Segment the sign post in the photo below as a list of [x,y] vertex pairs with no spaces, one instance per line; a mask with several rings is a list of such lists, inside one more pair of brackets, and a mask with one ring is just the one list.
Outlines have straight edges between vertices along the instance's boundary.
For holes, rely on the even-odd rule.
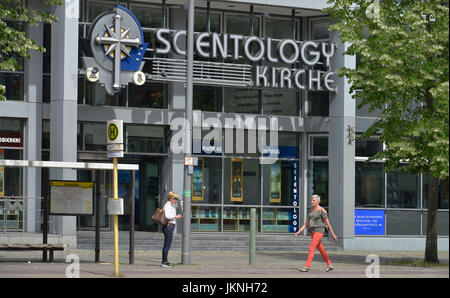
[[117,161],[118,157],[123,157],[123,120],[111,120],[107,122],[107,147],[108,151],[107,156],[113,158],[113,180],[114,194],[113,198],[108,200],[108,211],[110,215],[113,215],[114,219],[114,276],[117,277],[119,276],[119,261],[118,228],[118,215],[123,215],[123,199],[118,198],[118,176]]
[[192,125],[193,103],[193,59],[194,37],[194,14],[195,0],[189,0],[188,5],[188,13],[187,15],[188,21],[186,43],[186,56],[187,62],[186,67],[186,105],[185,103],[186,119],[188,124],[185,130],[185,164],[187,162],[192,165],[184,166],[184,177],[183,208],[184,213],[183,222],[182,247],[182,264],[187,265],[191,265],[191,245],[190,241],[191,225],[191,197],[192,177],[188,168],[193,168],[193,158],[191,158],[192,138]]

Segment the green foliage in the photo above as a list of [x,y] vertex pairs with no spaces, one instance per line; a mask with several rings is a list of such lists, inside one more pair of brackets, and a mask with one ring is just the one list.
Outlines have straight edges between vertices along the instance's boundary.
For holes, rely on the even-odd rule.
[[345,54],[360,56],[361,62],[355,69],[340,68],[337,74],[347,77],[352,84],[351,92],[358,90],[357,96],[362,99],[360,106],[368,105],[369,110],[383,109],[381,118],[366,131],[362,137],[378,134],[388,148],[371,159],[385,159],[386,170],[390,171],[399,168],[402,161],[408,164],[400,169],[412,174],[425,173],[444,180],[449,177],[449,20],[448,1],[430,0],[426,1],[406,0],[399,1],[395,0],[372,1],[366,0],[330,0],[331,7],[325,10],[335,21],[329,30],[337,30],[341,39],[349,44]]
[[[24,0],[2,0],[0,3],[0,70],[13,71],[22,70],[22,58],[30,58],[30,51],[46,52],[44,48],[36,44],[35,41],[27,37],[24,29],[26,24],[33,26],[38,26],[41,21],[50,22],[57,21],[56,17],[46,10],[36,10],[27,8]],[[62,0],[46,0],[46,4],[47,8],[54,5],[62,5]],[[5,100],[5,86],[0,84],[0,100]]]

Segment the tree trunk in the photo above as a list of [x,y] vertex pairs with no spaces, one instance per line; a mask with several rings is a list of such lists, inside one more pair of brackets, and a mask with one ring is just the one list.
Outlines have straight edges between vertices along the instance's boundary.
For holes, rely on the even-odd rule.
[[425,253],[425,262],[439,264],[438,255],[437,240],[438,236],[437,229],[437,223],[438,219],[437,215],[438,203],[438,191],[440,180],[437,178],[430,177],[429,189],[428,198],[428,206],[427,227],[427,231]]

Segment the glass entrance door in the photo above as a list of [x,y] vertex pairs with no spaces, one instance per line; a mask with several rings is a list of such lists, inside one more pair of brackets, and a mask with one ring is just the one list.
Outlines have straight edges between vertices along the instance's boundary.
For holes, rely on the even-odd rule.
[[140,177],[139,198],[140,202],[139,223],[139,229],[146,231],[158,231],[158,226],[151,218],[153,214],[160,205],[160,173],[159,160],[151,159],[140,161]]

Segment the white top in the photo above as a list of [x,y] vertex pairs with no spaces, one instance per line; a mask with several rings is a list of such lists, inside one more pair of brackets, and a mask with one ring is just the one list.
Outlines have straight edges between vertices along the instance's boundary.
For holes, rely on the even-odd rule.
[[164,207],[165,215],[168,220],[169,218],[169,222],[173,224],[176,224],[176,208],[171,205],[169,201],[164,205]]

